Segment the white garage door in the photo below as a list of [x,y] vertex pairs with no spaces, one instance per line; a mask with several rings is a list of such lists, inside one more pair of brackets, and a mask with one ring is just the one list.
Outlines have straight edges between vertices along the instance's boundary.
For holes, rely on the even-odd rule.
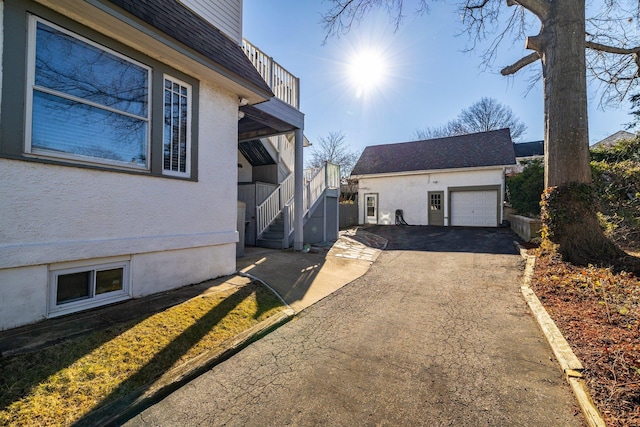
[[456,226],[488,226],[493,227],[497,226],[497,216],[498,192],[494,190],[489,191],[457,191],[451,192],[451,204],[450,209],[451,225]]

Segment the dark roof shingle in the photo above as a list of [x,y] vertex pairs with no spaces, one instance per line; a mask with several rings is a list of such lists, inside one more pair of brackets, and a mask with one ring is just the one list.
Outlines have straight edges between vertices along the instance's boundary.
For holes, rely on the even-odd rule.
[[401,143],[371,146],[365,148],[351,174],[356,175],[361,175],[430,170],[509,165],[515,164],[514,150],[509,129],[499,130],[442,138]]
[[517,158],[522,157],[528,157],[540,155],[544,155],[544,141],[532,141],[534,142],[519,143],[515,143],[514,146],[515,155]]
[[159,30],[209,59],[234,74],[240,77],[260,90],[272,95],[272,91],[244,53],[242,48],[205,20],[175,0],[108,0],[113,4],[123,9],[144,22]]

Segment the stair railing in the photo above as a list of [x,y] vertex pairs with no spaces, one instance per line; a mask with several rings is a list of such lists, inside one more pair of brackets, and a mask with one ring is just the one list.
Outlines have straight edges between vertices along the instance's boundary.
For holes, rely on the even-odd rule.
[[294,173],[291,173],[280,185],[279,189],[280,193],[280,209],[284,208],[285,205],[294,197],[295,185]]
[[[283,212],[285,227],[285,232],[284,237],[288,243],[289,235],[293,232],[295,222],[294,213],[295,201],[294,196],[295,186],[294,175],[292,172],[267,198],[264,202],[257,206],[256,211],[257,234],[259,238],[280,213]],[[309,211],[322,195],[327,188],[339,188],[340,184],[339,166],[330,163],[326,163],[320,168],[304,170],[305,187],[303,193],[303,216],[307,215]]]
[[307,184],[307,187],[305,193],[307,196],[304,202],[304,214],[306,215],[309,210],[315,203],[320,197],[326,188],[327,183],[326,180],[326,162],[320,169],[319,167],[313,176],[312,176]]
[[264,232],[279,214],[281,210],[280,203],[280,187],[277,187],[264,201],[256,207],[256,217],[257,237],[260,238]]

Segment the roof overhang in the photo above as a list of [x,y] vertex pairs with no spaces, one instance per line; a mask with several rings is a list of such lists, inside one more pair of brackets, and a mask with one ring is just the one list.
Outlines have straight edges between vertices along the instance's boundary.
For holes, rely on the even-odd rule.
[[271,136],[293,132],[297,129],[304,129],[304,114],[277,98],[273,98],[266,102],[255,105],[247,105],[239,107],[242,116],[239,120],[238,125],[238,139],[240,142],[258,138]]
[[498,170],[503,171],[505,168],[516,165],[515,164],[503,165],[497,165],[478,167],[467,167],[461,168],[439,169],[426,170],[410,171],[405,171],[384,173],[352,175],[349,177],[359,179],[392,177],[407,176],[420,175],[444,173],[469,172],[475,171]]
[[99,0],[88,0],[71,2],[55,0],[34,0],[37,2],[57,12],[162,62],[166,63],[182,72],[215,84],[235,94],[240,98],[245,98],[252,104],[263,102],[273,97],[271,92],[255,85],[223,67],[211,59],[188,47],[152,26],[110,3]]

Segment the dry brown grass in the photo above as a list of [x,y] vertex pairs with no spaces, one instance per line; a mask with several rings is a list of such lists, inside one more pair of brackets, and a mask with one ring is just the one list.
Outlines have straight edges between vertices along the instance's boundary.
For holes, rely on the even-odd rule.
[[219,293],[205,294],[141,320],[99,331],[75,340],[62,343],[33,354],[15,356],[0,360],[0,425],[37,425],[41,426],[70,425],[96,409],[150,383],[164,373],[203,353],[220,347],[222,343],[270,316],[280,312],[283,308],[280,302],[273,294],[255,282],[243,287]]

